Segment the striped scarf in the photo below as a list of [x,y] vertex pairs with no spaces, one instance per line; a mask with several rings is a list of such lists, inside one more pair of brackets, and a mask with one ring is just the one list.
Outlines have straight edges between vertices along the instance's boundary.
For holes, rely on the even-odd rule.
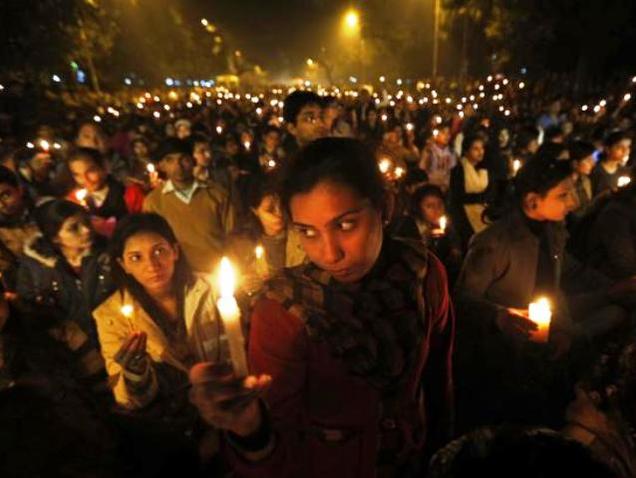
[[265,296],[282,304],[288,311],[302,320],[311,340],[326,342],[333,356],[343,361],[352,375],[360,377],[379,390],[388,392],[406,381],[414,369],[420,345],[424,339],[425,325],[423,286],[427,268],[427,250],[419,241],[399,240],[387,238],[383,245],[380,257],[370,272],[360,282],[353,284],[339,283],[328,273],[310,263],[286,270],[267,284]]

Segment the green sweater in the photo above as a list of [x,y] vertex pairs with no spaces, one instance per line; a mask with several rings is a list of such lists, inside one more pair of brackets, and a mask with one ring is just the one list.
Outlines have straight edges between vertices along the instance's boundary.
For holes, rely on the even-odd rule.
[[161,188],[157,188],[146,197],[143,207],[144,211],[158,213],[166,219],[174,231],[182,250],[193,269],[198,272],[210,273],[216,267],[224,250],[226,236],[234,229],[235,213],[227,193],[219,186],[210,183],[206,185],[198,185],[189,203],[180,199],[174,191],[166,192]]

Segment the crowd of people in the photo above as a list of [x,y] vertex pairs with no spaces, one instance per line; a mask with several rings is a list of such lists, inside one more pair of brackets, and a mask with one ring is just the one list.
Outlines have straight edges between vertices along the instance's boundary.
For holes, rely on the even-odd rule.
[[[0,466],[3,476],[88,476],[395,477],[465,477],[479,470],[491,476],[636,476],[636,327],[636,185],[631,144],[636,127],[630,93],[622,92],[582,106],[566,96],[541,95],[523,82],[495,74],[445,98],[428,82],[394,90],[294,88],[246,95],[223,88],[126,94],[107,105],[64,105],[64,120],[37,123],[15,99],[2,102],[0,173]],[[241,274],[235,296],[240,307],[249,375],[237,374],[227,331],[216,305],[220,293],[210,277],[226,255]],[[548,327],[537,319],[538,305],[547,307]]]

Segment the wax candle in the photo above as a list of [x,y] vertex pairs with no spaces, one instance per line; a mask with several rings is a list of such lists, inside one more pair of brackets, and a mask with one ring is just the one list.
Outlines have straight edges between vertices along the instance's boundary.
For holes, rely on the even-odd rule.
[[260,244],[255,248],[256,266],[256,270],[258,275],[262,277],[266,277],[268,275],[269,269],[266,259],[265,254],[265,248]]
[[521,161],[517,159],[516,158],[513,162],[513,172],[515,176],[521,167]]
[[133,305],[129,304],[125,304],[121,307],[120,311],[127,321],[131,331],[132,333],[134,330],[133,322],[134,316],[134,309]]
[[86,196],[87,198],[88,192],[86,189],[80,189],[75,192],[75,197],[80,204],[84,207],[87,207]]
[[628,176],[620,176],[618,179],[617,184],[619,188],[625,187],[631,183],[631,178]]
[[552,313],[550,303],[547,298],[540,298],[529,305],[529,312],[530,320],[537,324],[538,328],[531,336],[531,341],[539,343],[544,343],[548,341],[550,324],[551,322]]
[[241,325],[241,317],[240,310],[234,296],[235,278],[235,273],[229,260],[225,256],[221,261],[218,278],[219,296],[216,305],[224,325],[225,332],[227,339],[234,371],[237,377],[244,377],[248,375],[247,361],[244,344],[244,340]]

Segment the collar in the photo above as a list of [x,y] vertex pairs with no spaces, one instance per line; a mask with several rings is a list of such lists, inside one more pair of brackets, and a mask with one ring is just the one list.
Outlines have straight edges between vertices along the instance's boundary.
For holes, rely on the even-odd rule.
[[207,184],[199,181],[195,179],[192,184],[188,189],[182,190],[177,190],[171,180],[168,180],[163,187],[162,192],[164,194],[174,193],[178,198],[187,204],[189,204],[197,189],[202,189],[207,187]]

